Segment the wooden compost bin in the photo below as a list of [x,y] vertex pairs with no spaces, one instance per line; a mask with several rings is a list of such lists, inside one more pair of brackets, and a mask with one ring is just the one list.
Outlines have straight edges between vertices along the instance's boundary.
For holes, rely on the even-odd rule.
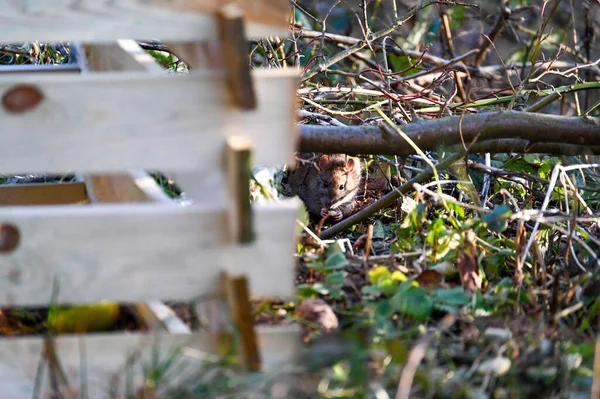
[[[155,348],[163,355],[180,346],[215,354],[219,335],[209,331],[191,331],[180,323],[161,323],[162,300],[187,301],[201,296],[221,295],[222,272],[247,278],[250,295],[290,298],[294,293],[295,222],[300,203],[296,200],[249,206],[246,177],[248,155],[255,164],[283,164],[291,160],[295,145],[295,92],[298,74],[289,70],[250,70],[239,46],[243,39],[287,35],[288,0],[238,1],[245,18],[227,12],[219,19],[222,1],[208,0],[81,2],[0,1],[3,17],[0,42],[68,42],[77,55],[77,66],[0,68],[0,133],[0,173],[61,173],[74,170],[81,178],[75,183],[0,187],[0,224],[14,226],[19,233],[18,247],[0,254],[0,307],[48,307],[52,298],[58,304],[90,304],[104,300],[138,304],[157,328],[150,332],[57,335],[54,339],[57,355],[69,380],[76,385],[85,372],[89,398],[106,398],[109,382],[122,374],[129,354],[138,349],[146,360]],[[0,338],[0,391],[5,398],[32,398],[39,363],[44,360],[44,336]],[[253,328],[263,371],[292,362],[299,342],[299,329],[293,326],[269,326]],[[161,39],[193,68],[191,74],[170,76],[131,39]],[[166,196],[144,170],[158,170],[173,177],[193,200],[190,206],[180,206]],[[235,302],[247,303],[247,297],[225,295],[232,305],[233,325],[242,321]],[[240,82],[252,83],[241,88],[241,95],[229,89]],[[59,282],[59,293],[52,297],[53,281]],[[42,398],[47,391],[48,377],[43,380]],[[247,98],[255,98],[255,106],[248,106]],[[142,378],[138,367],[135,378]]]

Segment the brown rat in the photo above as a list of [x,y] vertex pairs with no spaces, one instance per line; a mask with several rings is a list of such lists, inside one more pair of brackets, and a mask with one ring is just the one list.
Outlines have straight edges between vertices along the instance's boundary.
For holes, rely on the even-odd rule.
[[295,170],[291,171],[288,177],[288,187],[286,191],[287,195],[298,195],[305,204],[309,213],[314,216],[323,217],[330,211],[334,220],[338,221],[346,217],[353,211],[356,199],[356,195],[359,190],[362,177],[361,168],[361,162],[359,158],[341,154],[322,154],[306,153],[299,156],[299,165]]

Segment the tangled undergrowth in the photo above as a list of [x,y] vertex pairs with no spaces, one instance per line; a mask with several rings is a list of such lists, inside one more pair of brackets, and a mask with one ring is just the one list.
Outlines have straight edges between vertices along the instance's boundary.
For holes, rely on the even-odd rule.
[[[231,369],[227,359],[194,359],[177,353],[146,366],[146,387],[159,398],[241,397],[306,398],[586,398],[600,389],[595,358],[599,319],[600,177],[596,148],[577,146],[577,141],[532,143],[545,151],[529,153],[531,143],[514,136],[466,142],[458,131],[455,142],[421,148],[414,136],[406,136],[408,149],[399,155],[359,153],[370,173],[383,178],[385,188],[358,199],[352,223],[311,220],[305,215],[300,218],[296,302],[257,300],[254,305],[256,323],[300,323],[307,328],[299,365],[259,375],[242,375]],[[339,141],[343,143],[345,127],[377,127],[390,133],[390,127],[434,123],[448,117],[512,111],[593,118],[600,116],[598,85],[600,81],[598,41],[593,34],[600,21],[598,8],[590,1],[511,1],[297,1],[291,1],[293,14],[290,38],[270,38],[251,43],[250,60],[254,67],[301,69],[299,125],[340,128]],[[258,168],[252,178],[254,201],[279,200],[285,172],[278,168]],[[160,44],[146,43],[142,46],[174,73],[187,73],[187,66]],[[155,177],[174,198],[182,193],[169,178],[156,173]],[[301,134],[301,147],[316,145]],[[27,46],[23,54],[40,57]]]

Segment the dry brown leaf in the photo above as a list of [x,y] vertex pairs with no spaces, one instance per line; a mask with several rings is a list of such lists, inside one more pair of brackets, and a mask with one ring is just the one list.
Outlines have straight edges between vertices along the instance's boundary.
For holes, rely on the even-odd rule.
[[464,289],[471,292],[481,289],[482,285],[482,280],[478,270],[477,261],[477,249],[475,243],[475,234],[472,230],[468,230],[463,237],[461,246],[462,250],[458,254],[457,268],[459,271],[460,278]]

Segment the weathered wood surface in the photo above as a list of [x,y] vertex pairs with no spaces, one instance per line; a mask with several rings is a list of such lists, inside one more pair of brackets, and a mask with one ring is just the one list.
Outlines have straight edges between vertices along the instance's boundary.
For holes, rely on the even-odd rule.
[[133,203],[142,202],[150,202],[151,200],[145,192],[137,185],[132,177],[126,174],[117,174],[113,175],[89,175],[85,177],[85,184],[87,188],[87,193],[92,202],[101,203],[110,203],[129,202]]
[[[54,42],[67,41],[108,42],[123,38],[142,39],[157,39],[165,41],[190,41],[216,38],[217,31],[214,13],[222,5],[226,3],[222,0],[153,0],[149,1],[139,0],[99,1],[95,0],[80,0],[75,2],[68,0],[39,1],[23,0],[0,0],[0,10],[2,10],[2,24],[0,24],[0,37],[3,43],[14,43],[35,41]],[[248,20],[246,36],[250,38],[257,38],[273,35],[284,36],[288,34],[289,4],[288,0],[239,0],[238,4],[244,8]]]
[[247,136],[255,145],[254,162],[268,164],[283,164],[291,158],[296,138],[293,126],[297,75],[294,71],[274,70],[254,70],[253,76],[255,80],[258,105],[256,112],[245,112],[235,109],[231,104],[225,88],[224,74],[217,72],[198,73],[181,76],[160,76],[134,72],[100,72],[77,76],[42,74],[13,78],[0,76],[0,97],[17,83],[32,84],[41,90],[43,97],[40,105],[17,115],[0,108],[0,128],[3,144],[0,148],[0,169],[4,173],[20,173],[25,170],[50,173],[71,170],[88,173],[139,169],[162,170],[207,170],[221,165],[225,137],[232,135]]
[[[214,340],[208,333],[195,332],[191,334],[174,334],[162,333],[154,335],[145,333],[76,335],[65,335],[56,337],[56,347],[59,359],[73,388],[79,388],[81,383],[81,372],[87,373],[88,392],[89,399],[109,399],[108,393],[112,378],[116,375],[120,380],[116,385],[122,393],[125,385],[125,363],[127,356],[137,349],[143,362],[150,364],[153,349],[158,349],[159,359],[163,361],[177,348],[184,347],[183,355],[175,365],[170,378],[183,377],[199,370],[201,361],[206,355],[215,353],[216,346]],[[0,338],[0,385],[3,398],[18,399],[31,399],[34,388],[36,373],[43,347],[43,341],[41,337]],[[257,336],[263,359],[264,370],[268,372],[283,371],[294,360],[300,339],[298,326],[269,327],[257,327]],[[130,370],[139,388],[142,381],[140,362],[138,360]],[[47,397],[48,379],[46,366],[44,373],[42,397]]]
[[83,53],[81,56],[82,72],[111,71],[145,71],[153,73],[162,73],[166,74],[166,70],[159,65],[156,60],[139,46],[136,41],[129,39],[120,39],[113,43],[90,44],[80,45]]
[[3,74],[9,74],[13,75],[17,74],[40,73],[40,72],[53,73],[78,74],[80,71],[80,67],[76,64],[42,64],[38,65],[34,64],[26,64],[24,65],[0,65],[0,76]]
[[255,206],[256,241],[246,246],[234,245],[231,236],[226,205],[178,207],[152,203],[133,206],[129,204],[94,204],[78,207],[66,205],[52,206],[0,208],[0,222],[15,225],[20,232],[20,244],[13,252],[0,256],[0,306],[43,306],[50,303],[54,279],[59,285],[57,303],[93,303],[104,299],[122,302],[142,302],[153,299],[183,301],[213,293],[220,271],[248,275],[252,296],[292,296],[294,291],[294,268],[295,224],[299,203],[294,199],[280,203]]
[[83,204],[88,202],[85,184],[81,182],[76,182],[72,183],[54,183],[32,184],[0,185],[0,206],[21,205],[42,205],[65,204]]

